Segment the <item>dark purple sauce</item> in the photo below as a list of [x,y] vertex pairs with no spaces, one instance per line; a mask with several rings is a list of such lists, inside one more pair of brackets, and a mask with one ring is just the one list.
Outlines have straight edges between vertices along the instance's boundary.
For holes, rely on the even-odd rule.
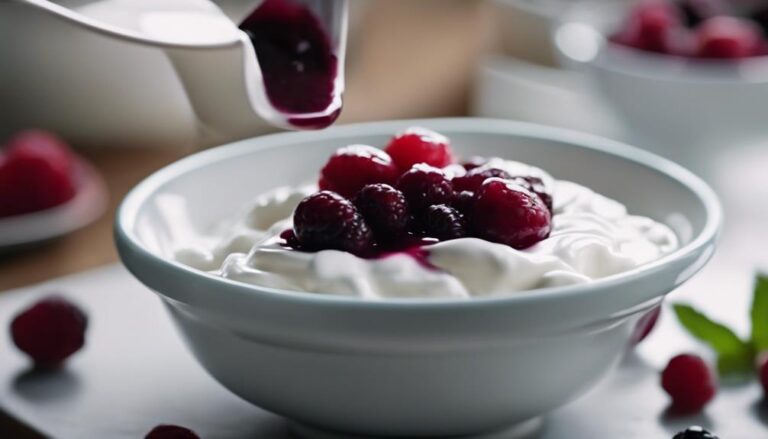
[[[330,106],[334,98],[338,63],[337,57],[333,50],[329,35],[316,15],[304,5],[290,0],[266,0],[241,23],[240,28],[248,34],[254,46],[261,69],[268,98],[274,107],[280,111],[289,114],[299,114],[323,112]],[[289,122],[301,128],[320,128],[330,125],[338,116],[339,110],[328,115],[305,119],[298,117],[289,118]]]
[[[411,236],[398,240],[395,244],[384,247],[378,246],[374,247],[369,253],[359,256],[365,259],[382,259],[398,255],[405,255],[410,257],[424,267],[431,270],[440,270],[428,260],[429,252],[425,247],[439,242],[438,239],[413,236]],[[280,234],[280,238],[284,240],[281,244],[283,247],[298,251],[307,252],[313,252],[310,250],[302,248],[292,229],[287,229]]]

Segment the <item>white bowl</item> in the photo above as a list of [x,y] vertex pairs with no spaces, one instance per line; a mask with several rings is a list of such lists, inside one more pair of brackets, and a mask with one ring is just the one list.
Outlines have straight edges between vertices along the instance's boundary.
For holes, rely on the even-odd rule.
[[[618,362],[638,318],[701,268],[712,255],[721,218],[718,201],[706,184],[683,168],[651,154],[601,138],[543,126],[488,119],[439,119],[386,122],[343,126],[319,132],[270,135],[195,154],[152,175],[129,194],[118,211],[115,236],[122,261],[139,280],[159,294],[192,352],[207,371],[229,390],[261,407],[317,429],[379,435],[454,435],[493,431],[543,414],[586,392]],[[392,134],[412,125],[426,126],[450,136],[459,154],[507,157],[540,166],[561,178],[574,180],[627,204],[631,211],[663,221],[676,229],[684,243],[678,251],[645,266],[586,285],[554,288],[471,300],[443,299],[409,299],[376,301],[274,290],[220,278],[174,262],[167,254],[173,231],[162,219],[156,201],[169,194],[185,197],[192,227],[205,228],[228,216],[258,193],[279,185],[302,183],[312,178],[334,148],[352,143],[383,145]]]
[[716,159],[717,150],[761,141],[768,138],[764,115],[768,110],[768,57],[763,56],[734,61],[698,60],[652,53],[608,43],[604,36],[617,29],[622,19],[628,13],[626,4],[609,5],[586,2],[572,9],[554,31],[555,45],[562,60],[568,65],[586,72],[599,92],[603,95],[633,132],[632,141],[653,151],[703,170]]

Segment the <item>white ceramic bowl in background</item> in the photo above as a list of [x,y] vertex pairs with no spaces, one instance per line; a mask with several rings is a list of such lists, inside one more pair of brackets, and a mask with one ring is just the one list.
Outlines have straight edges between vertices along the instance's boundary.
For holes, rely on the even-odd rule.
[[768,57],[756,57],[738,61],[698,60],[651,53],[608,43],[604,35],[615,30],[628,11],[626,5],[586,2],[575,7],[565,15],[561,24],[555,28],[553,37],[560,56],[566,64],[586,72],[596,87],[632,131],[632,142],[705,172],[716,159],[718,149],[724,149],[765,140],[768,136],[765,115],[768,110]]
[[476,75],[471,105],[471,114],[480,117],[502,118],[544,124],[591,133],[615,139],[622,139],[625,135],[622,125],[617,122],[614,116],[602,99],[595,94],[588,79],[578,72],[568,69],[546,66],[507,56],[489,56],[481,61]]
[[[543,414],[586,392],[616,364],[628,341],[638,317],[699,270],[712,255],[721,218],[718,200],[705,183],[684,169],[656,156],[613,141],[549,127],[489,119],[438,119],[373,123],[336,127],[323,132],[277,134],[245,141],[196,154],[159,171],[137,186],[122,203],[116,219],[116,241],[123,262],[140,281],[159,294],[190,349],[204,368],[226,388],[258,406],[317,429],[383,435],[457,435],[493,431]],[[192,228],[205,229],[231,215],[260,192],[281,185],[294,185],[314,179],[321,165],[335,148],[353,143],[384,145],[392,134],[412,125],[426,126],[450,136],[458,154],[506,157],[543,167],[559,178],[577,181],[626,204],[631,211],[666,222],[679,233],[684,243],[678,251],[645,266],[586,285],[562,287],[471,300],[423,299],[371,301],[317,294],[280,291],[231,281],[184,266],[168,257],[173,227],[158,210],[159,199],[172,195],[185,199]]]

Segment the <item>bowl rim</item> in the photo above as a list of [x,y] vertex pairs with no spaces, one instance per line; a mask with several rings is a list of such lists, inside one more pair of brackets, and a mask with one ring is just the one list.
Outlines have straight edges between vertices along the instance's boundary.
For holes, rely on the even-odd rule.
[[[768,82],[768,54],[739,59],[703,59],[656,53],[621,45],[610,41],[603,30],[591,20],[580,15],[588,8],[596,6],[590,1],[568,8],[562,19],[551,28],[551,39],[556,51],[571,63],[594,65],[608,71],[641,78],[675,83],[710,84],[760,84]],[[575,37],[595,47],[588,51],[592,55],[583,58],[566,47],[571,44]],[[569,32],[567,37],[562,34],[570,29],[580,29],[582,32]],[[622,8],[620,4],[613,8]]]
[[[195,153],[162,168],[144,179],[127,194],[117,209],[114,229],[116,242],[122,261],[131,268],[129,259],[138,258],[159,272],[184,277],[197,281],[200,287],[228,288],[227,293],[268,299],[288,303],[305,303],[334,306],[392,308],[414,307],[434,309],[449,307],[482,307],[487,305],[548,301],[583,294],[591,290],[608,289],[649,276],[672,262],[699,254],[718,238],[722,220],[722,208],[714,191],[701,179],[683,167],[667,159],[620,142],[581,132],[531,123],[499,119],[459,117],[453,118],[409,119],[340,125],[321,131],[277,133],[243,140]],[[558,142],[614,156],[640,165],[665,175],[688,189],[701,203],[705,210],[705,224],[690,242],[664,257],[630,270],[585,284],[550,287],[468,299],[464,298],[389,298],[376,301],[352,297],[285,290],[255,285],[223,278],[158,255],[146,249],[134,233],[137,213],[156,190],[176,178],[206,165],[290,143],[321,139],[337,139],[341,141],[359,136],[397,133],[409,126],[425,126],[452,134],[493,134]],[[144,273],[133,273],[143,282]],[[178,300],[167,295],[165,291],[157,291],[163,296]],[[217,291],[210,294],[223,294]]]

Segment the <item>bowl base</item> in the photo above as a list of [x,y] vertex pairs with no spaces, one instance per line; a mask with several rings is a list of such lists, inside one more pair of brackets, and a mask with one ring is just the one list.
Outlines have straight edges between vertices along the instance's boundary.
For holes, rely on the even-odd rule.
[[[524,439],[533,438],[540,431],[543,426],[543,417],[539,416],[504,428],[493,432],[487,432],[480,434],[453,436],[449,438],[458,439]],[[331,431],[324,429],[295,422],[291,422],[289,428],[291,432],[298,437],[304,439],[392,439],[394,436],[375,436],[354,434]],[[414,437],[412,436],[402,436],[405,437]]]

